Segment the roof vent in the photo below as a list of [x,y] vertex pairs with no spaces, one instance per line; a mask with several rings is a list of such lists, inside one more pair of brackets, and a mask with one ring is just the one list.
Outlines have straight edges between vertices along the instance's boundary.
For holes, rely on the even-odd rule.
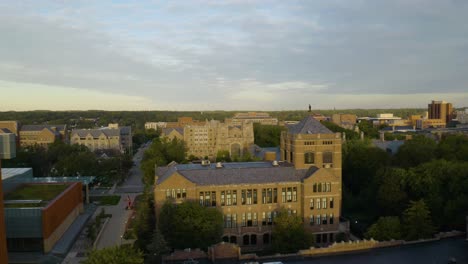
[[208,160],[202,160],[201,165],[204,166],[209,166],[210,165],[210,161]]
[[279,164],[277,160],[274,160],[272,163],[273,166],[275,167],[279,166]]
[[216,168],[222,168],[223,166],[221,162],[217,162],[216,164]]

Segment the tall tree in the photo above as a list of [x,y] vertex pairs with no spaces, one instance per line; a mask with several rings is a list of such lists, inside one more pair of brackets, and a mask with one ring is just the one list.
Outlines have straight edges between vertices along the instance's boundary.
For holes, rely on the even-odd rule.
[[286,209],[282,208],[278,213],[274,221],[274,225],[272,235],[272,246],[275,252],[282,253],[294,253],[301,249],[305,249],[310,247],[313,243],[313,238],[304,228],[302,220],[299,216],[295,215],[289,213]]
[[430,212],[425,203],[423,199],[418,201],[411,201],[409,207],[405,211],[403,216],[404,230],[406,240],[414,240],[424,238],[431,238],[435,230],[430,216]]
[[416,136],[412,139],[407,141],[401,146],[397,152],[394,157],[394,164],[401,167],[405,168],[414,167],[418,165],[423,163],[428,162],[436,158],[436,154],[437,146],[435,141],[431,139],[424,136]]
[[156,227],[153,233],[151,244],[150,243],[147,247],[148,254],[145,260],[146,263],[158,263],[158,264],[162,262],[162,256],[170,251],[170,250],[166,241],[162,233],[159,229],[160,228]]
[[159,228],[163,232],[164,236],[172,247],[181,249],[186,248],[206,248],[221,241],[221,237],[223,233],[223,214],[216,208],[204,207],[193,201],[186,201],[176,206],[170,203],[165,203],[162,208],[160,214]]
[[404,169],[396,168],[387,168],[379,171],[377,175],[379,181],[376,185],[378,189],[377,194],[377,203],[379,207],[381,212],[385,215],[398,215],[402,212],[407,201],[407,195],[404,189],[405,185],[405,180],[407,176],[408,172]]

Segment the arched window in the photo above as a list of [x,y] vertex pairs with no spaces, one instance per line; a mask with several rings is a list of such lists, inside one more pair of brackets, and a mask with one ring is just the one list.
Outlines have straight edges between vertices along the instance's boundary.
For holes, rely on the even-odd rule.
[[237,237],[235,236],[231,236],[230,239],[230,243],[237,244]]
[[324,152],[323,155],[323,163],[333,163],[333,153],[331,152]]
[[225,236],[222,238],[223,242],[229,242],[229,237],[227,236]]
[[256,234],[252,234],[250,238],[250,241],[252,245],[256,245],[257,243],[257,235]]
[[315,154],[312,152],[308,152],[304,154],[304,160],[305,164],[314,164],[315,162]]
[[270,242],[270,235],[267,233],[263,235],[263,244],[269,244]]

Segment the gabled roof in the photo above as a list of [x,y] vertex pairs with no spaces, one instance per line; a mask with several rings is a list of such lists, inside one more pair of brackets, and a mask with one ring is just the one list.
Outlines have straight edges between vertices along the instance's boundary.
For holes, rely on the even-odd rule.
[[175,131],[181,135],[184,135],[184,129],[181,127],[176,127],[174,128],[163,128],[163,130],[162,130],[164,135],[169,135],[172,131],[176,130]]
[[9,134],[7,133],[12,133],[9,129],[5,128],[0,128],[0,133],[4,133]]
[[208,166],[203,166],[199,164],[179,164],[172,167],[161,167],[157,168],[156,173],[159,177],[157,183],[160,184],[170,177],[176,172],[195,184],[203,186],[210,185],[250,184],[254,184],[286,182],[299,182],[303,179],[309,177],[319,169],[316,166],[308,170],[296,170],[290,163],[280,163],[280,166],[274,166],[269,162],[241,162],[239,163],[225,163],[222,168],[216,168],[215,164]]
[[52,131],[52,128],[54,128],[59,132],[65,130],[66,125],[24,125],[21,127],[21,131],[41,131],[45,128],[46,128]]
[[288,132],[291,134],[334,134],[334,133],[323,125],[318,121],[311,116],[307,116],[307,117],[303,119],[298,123],[294,125],[288,125]]
[[93,138],[98,138],[103,134],[108,137],[115,136],[120,136],[120,130],[118,129],[76,129],[72,131],[71,135],[72,137],[76,135],[77,135],[82,138],[87,137],[89,133]]

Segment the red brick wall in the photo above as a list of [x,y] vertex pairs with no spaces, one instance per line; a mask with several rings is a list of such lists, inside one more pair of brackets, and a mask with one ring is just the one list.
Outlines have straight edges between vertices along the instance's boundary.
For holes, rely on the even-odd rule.
[[64,220],[73,210],[77,206],[83,201],[82,192],[82,182],[77,182],[75,183],[71,183],[69,187],[52,201],[44,208],[42,212],[43,234],[43,238],[47,239],[54,231]]

